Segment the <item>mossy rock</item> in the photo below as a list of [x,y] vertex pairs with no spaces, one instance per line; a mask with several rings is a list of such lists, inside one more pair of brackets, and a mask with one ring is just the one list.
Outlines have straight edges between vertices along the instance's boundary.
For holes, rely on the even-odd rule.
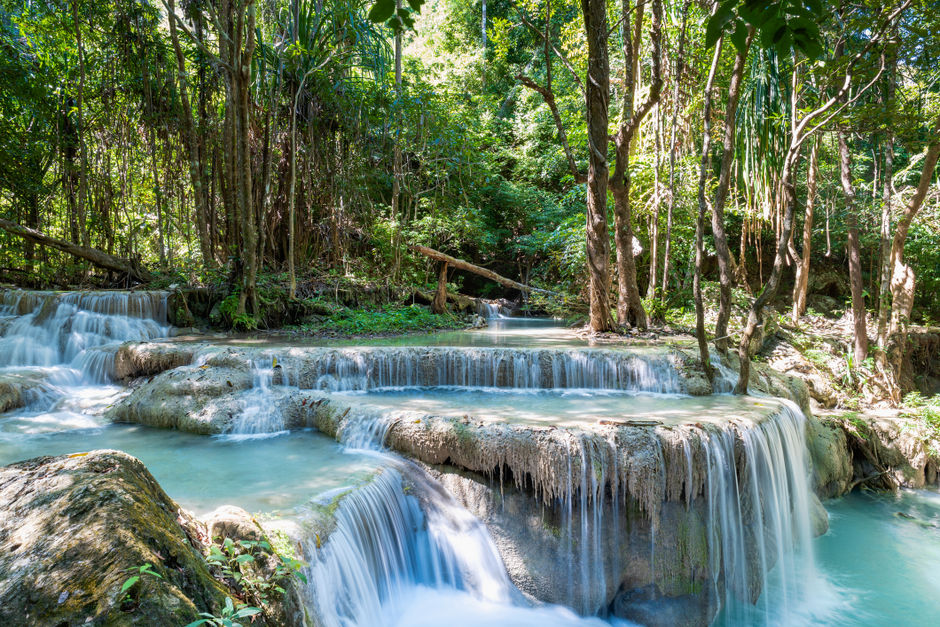
[[[202,527],[169,498],[140,461],[119,451],[96,451],[66,456],[37,458],[0,468],[0,624],[7,626],[48,625],[183,625],[197,618],[200,611],[218,614],[227,594],[223,586],[212,577],[202,556]],[[144,574],[125,592],[121,586],[147,563],[157,575]]]

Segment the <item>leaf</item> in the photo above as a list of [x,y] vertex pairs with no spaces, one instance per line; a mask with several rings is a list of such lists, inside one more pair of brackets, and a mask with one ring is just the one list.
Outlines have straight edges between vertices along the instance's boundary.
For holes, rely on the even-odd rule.
[[252,616],[261,613],[260,609],[253,607],[243,607],[236,612],[233,616],[233,618],[242,618]]
[[255,561],[255,559],[252,555],[248,554],[243,554],[236,557],[236,562],[242,564]]
[[374,4],[369,12],[368,16],[371,21],[375,23],[382,23],[389,19],[395,12],[395,0],[375,0]]
[[779,42],[787,28],[786,22],[779,17],[775,17],[759,28],[761,45],[765,49],[773,47]]
[[135,585],[140,578],[138,574],[127,579],[122,586],[120,590],[121,594],[125,593],[128,590]]
[[209,620],[204,618],[205,619],[200,619],[196,621],[194,621],[184,626],[187,627],[198,627],[209,622]]
[[747,42],[747,27],[743,20],[739,18],[735,21],[735,28],[730,37],[731,40],[738,52],[743,54],[746,50]]
[[725,0],[718,8],[714,14],[709,18],[706,29],[706,33],[705,44],[706,48],[711,48],[718,40],[721,36],[727,24],[731,21],[734,16],[733,10],[738,0]]
[[413,11],[420,13],[421,8],[425,1],[426,0],[408,0],[409,5]]

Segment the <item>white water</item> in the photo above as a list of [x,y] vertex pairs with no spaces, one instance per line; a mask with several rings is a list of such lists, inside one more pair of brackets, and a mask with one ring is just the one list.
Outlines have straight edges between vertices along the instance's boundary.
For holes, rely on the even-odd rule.
[[257,439],[277,436],[287,433],[283,414],[277,403],[276,395],[272,388],[276,370],[281,376],[281,369],[275,357],[255,360],[251,362],[252,386],[240,399],[242,406],[241,412],[229,424],[223,437],[232,440]]
[[0,292],[0,369],[13,368],[21,372],[26,366],[45,376],[51,385],[73,385],[110,382],[113,367],[113,351],[106,350],[126,341],[151,339],[168,335],[170,328],[167,322],[167,294],[159,292],[37,292],[15,290]]
[[423,348],[406,347],[388,348],[371,348],[324,350],[315,362],[303,361],[306,372],[297,373],[300,379],[312,378],[310,387],[333,391],[360,390],[398,386],[439,386],[539,388],[584,388],[671,393],[682,392],[682,386],[674,361],[667,353],[634,353],[623,351],[431,347]]

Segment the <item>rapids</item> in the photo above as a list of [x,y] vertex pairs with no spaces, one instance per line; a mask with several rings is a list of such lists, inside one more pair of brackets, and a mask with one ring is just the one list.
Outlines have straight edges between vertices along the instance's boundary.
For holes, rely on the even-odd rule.
[[[239,393],[236,413],[223,434],[211,437],[107,422],[102,414],[129,391],[114,381],[114,357],[119,344],[170,337],[166,292],[0,292],[0,463],[98,448],[117,448],[140,458],[174,500],[200,514],[226,503],[277,515],[305,552],[308,608],[326,626],[503,625],[625,625],[617,606],[634,604],[657,624],[668,624],[677,616],[660,595],[642,599],[620,582],[627,564],[666,585],[664,541],[684,543],[691,561],[697,545],[703,547],[692,594],[715,612],[714,625],[929,624],[940,622],[935,599],[940,590],[935,566],[940,557],[940,496],[926,492],[886,496],[852,494],[829,504],[830,531],[814,540],[804,415],[790,402],[758,397],[688,396],[675,355],[654,347],[593,347],[552,321],[512,319],[490,304],[488,329],[369,342],[299,343],[223,337],[208,340],[217,347],[235,347],[251,373],[251,387]],[[386,449],[389,426],[421,415],[567,434],[553,469],[558,491],[502,493],[501,473],[485,494],[499,502],[494,514],[511,518],[516,497],[557,523],[552,568],[544,575],[561,583],[561,596],[539,603],[513,579],[504,545],[481,515],[453,492],[460,481]],[[288,431],[273,399],[298,388],[319,390],[350,408],[340,442],[309,428]],[[654,437],[651,461],[671,471],[650,475],[665,484],[644,489],[661,496],[663,506],[637,513],[636,477],[620,431],[625,426]],[[699,531],[668,526],[691,511],[705,523]]]

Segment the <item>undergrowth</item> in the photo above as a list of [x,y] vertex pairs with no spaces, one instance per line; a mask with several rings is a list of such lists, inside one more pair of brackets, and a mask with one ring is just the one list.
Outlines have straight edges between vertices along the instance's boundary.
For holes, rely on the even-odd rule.
[[348,335],[378,335],[460,328],[465,326],[460,318],[451,314],[432,314],[428,308],[418,305],[388,305],[375,309],[358,309],[342,308],[326,316],[295,326],[294,329],[303,332]]

